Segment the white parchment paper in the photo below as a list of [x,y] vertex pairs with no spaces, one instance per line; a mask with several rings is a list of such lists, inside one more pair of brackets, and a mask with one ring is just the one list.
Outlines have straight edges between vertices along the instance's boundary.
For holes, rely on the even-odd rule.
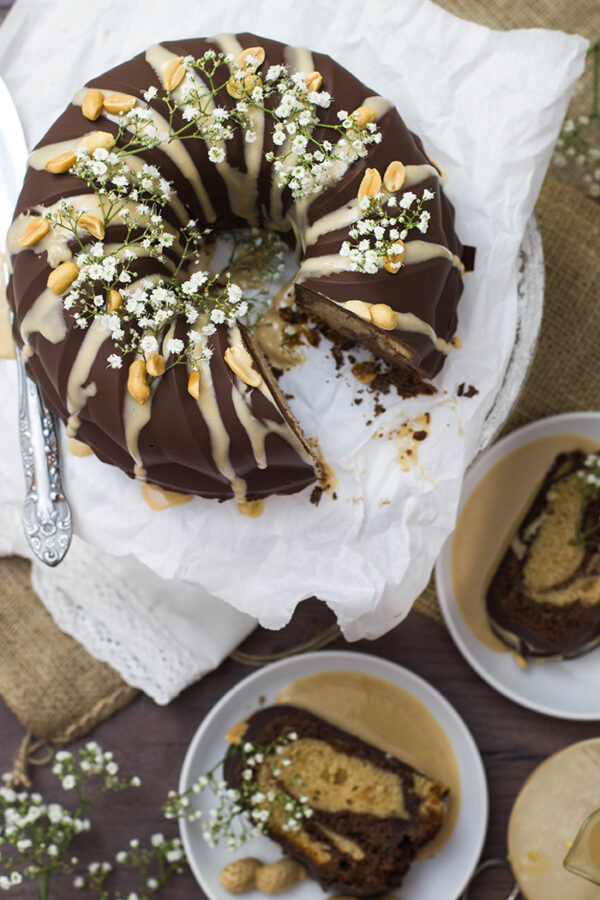
[[[308,493],[268,501],[261,519],[251,520],[239,515],[234,502],[221,504],[196,498],[188,505],[153,513],[141,498],[140,485],[93,457],[80,459],[63,452],[64,483],[73,508],[76,532],[85,541],[115,556],[130,554],[166,579],[180,579],[197,585],[274,629],[283,626],[300,599],[316,594],[331,606],[348,638],[376,637],[400,621],[426,583],[440,547],[454,525],[463,472],[473,454],[481,424],[498,390],[514,337],[518,249],[527,219],[531,214],[572,89],[584,66],[586,42],[580,37],[542,30],[495,32],[455,18],[427,0],[334,0],[241,2],[122,0],[18,0],[0,32],[0,72],[11,89],[31,147],[86,80],[160,40],[246,30],[331,54],[375,91],[394,101],[409,127],[422,136],[426,149],[451,174],[447,192],[457,209],[457,230],[464,243],[477,245],[476,272],[467,276],[459,311],[460,350],[452,353],[436,383],[436,396],[405,401],[389,396],[386,410],[369,428],[370,401],[352,405],[359,382],[345,372],[339,379],[325,347],[307,352],[307,363],[284,376],[283,388],[295,396],[291,404],[306,433],[316,436],[338,479],[337,501],[325,495],[317,508],[308,502]],[[22,476],[11,422],[17,417],[10,361],[0,363],[0,502],[18,509],[22,495]],[[426,410],[432,415],[430,436],[419,447],[419,466],[405,472],[398,462],[397,427]],[[471,399],[455,398],[460,382],[476,385],[479,394]]]

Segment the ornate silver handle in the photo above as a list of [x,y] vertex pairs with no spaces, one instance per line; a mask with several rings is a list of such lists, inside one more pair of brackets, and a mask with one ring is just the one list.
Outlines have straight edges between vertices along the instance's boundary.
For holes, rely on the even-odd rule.
[[[498,868],[507,868],[512,874],[512,870],[510,864],[506,858],[493,858],[484,861],[479,865],[473,874],[466,889],[458,900],[469,900],[470,887],[478,876],[489,869]],[[522,896],[519,885],[515,881],[509,894],[507,895],[506,900],[519,900]]]
[[16,351],[19,389],[19,439],[26,485],[26,493],[23,511],[23,521],[26,538],[35,555],[48,566],[56,566],[62,561],[69,547],[72,536],[72,519],[71,510],[63,492],[60,473],[58,444],[54,419],[42,400],[36,384],[26,375],[19,347]]

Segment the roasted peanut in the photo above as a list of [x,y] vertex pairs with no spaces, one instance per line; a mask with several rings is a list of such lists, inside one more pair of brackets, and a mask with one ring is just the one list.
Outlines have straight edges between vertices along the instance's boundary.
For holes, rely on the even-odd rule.
[[109,150],[116,144],[116,138],[110,132],[100,131],[95,131],[83,137],[79,144],[80,147],[88,150],[91,155],[95,150],[100,148]]
[[189,375],[187,387],[188,392],[194,399],[198,400],[200,397],[200,375],[199,371],[192,371]]
[[370,321],[371,319],[369,306],[366,302],[359,300],[350,300],[343,303],[343,308],[365,320]]
[[27,247],[34,245],[48,233],[50,227],[47,219],[41,217],[31,218],[19,239],[20,246]]
[[185,65],[183,56],[174,57],[168,62],[163,71],[162,76],[162,83],[166,90],[170,92],[176,89],[183,80],[185,76]]
[[[238,58],[237,62],[237,66],[251,72],[255,71],[264,63],[266,54],[264,48],[260,46],[255,47],[246,48]],[[251,63],[248,58],[255,60]]]
[[99,117],[102,111],[104,103],[104,97],[101,91],[97,89],[90,89],[84,99],[81,107],[82,113],[87,119],[94,121]]
[[376,110],[368,106],[363,106],[361,105],[351,113],[350,117],[358,128],[364,129],[366,125],[375,121],[377,117],[377,113]]
[[102,240],[105,235],[104,225],[101,219],[89,213],[85,213],[79,217],[78,223],[78,227],[82,228],[98,240]]
[[354,364],[351,370],[354,377],[362,383],[367,384],[372,383],[377,377],[378,372],[374,363],[370,361],[366,361],[360,362]]
[[384,258],[384,268],[392,274],[396,274],[400,269],[405,252],[405,247],[403,241],[397,241],[389,248]]
[[387,191],[391,193],[400,190],[404,183],[406,178],[406,168],[402,162],[397,160],[390,163],[386,168],[383,179],[383,183]]
[[323,78],[321,73],[317,71],[314,71],[305,75],[305,82],[308,93],[316,92],[319,90],[322,84]]
[[370,308],[371,318],[374,324],[384,330],[392,331],[396,328],[398,321],[398,313],[393,310],[388,304],[381,303],[373,304]]
[[141,405],[144,405],[150,397],[150,387],[147,380],[147,374],[146,363],[141,359],[137,359],[129,366],[127,386],[128,391],[132,398]]
[[131,111],[136,102],[136,98],[131,95],[123,93],[116,93],[104,99],[104,109],[109,113],[117,115],[121,113],[126,113]]
[[241,80],[233,79],[227,82],[226,89],[228,94],[235,99],[241,99],[245,94],[250,93],[255,86],[260,86],[262,82],[261,76],[252,72],[248,72]]
[[255,858],[247,857],[232,862],[224,866],[220,874],[220,882],[223,888],[227,891],[234,894],[241,893],[248,891],[255,887],[257,871],[263,865],[261,861]]
[[122,303],[122,297],[121,293],[117,290],[111,289],[108,296],[108,312],[113,313],[121,307]]
[[77,277],[79,273],[79,267],[73,262],[63,262],[52,271],[48,277],[47,282],[47,286],[55,295],[60,295],[66,291],[71,284]]
[[256,888],[264,893],[271,894],[282,892],[298,882],[307,878],[307,872],[304,866],[294,859],[285,857],[276,862],[260,867],[256,873]]
[[380,191],[382,184],[381,176],[378,170],[374,168],[367,168],[360,185],[357,196],[359,201],[368,196],[373,198]]
[[66,151],[49,160],[45,164],[45,169],[54,174],[61,174],[67,172],[74,164],[77,158],[75,152],[71,151]]
[[164,374],[165,368],[165,361],[163,356],[157,352],[149,354],[146,364],[147,366],[147,373],[152,377],[158,377]]
[[262,382],[262,377],[260,373],[254,366],[252,358],[246,348],[240,344],[227,347],[224,355],[225,361],[232,371],[246,384],[252,387],[258,387]]

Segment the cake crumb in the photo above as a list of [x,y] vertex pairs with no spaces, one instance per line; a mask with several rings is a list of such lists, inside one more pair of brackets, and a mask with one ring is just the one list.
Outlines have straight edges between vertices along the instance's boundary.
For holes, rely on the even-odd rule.
[[313,489],[310,495],[310,503],[316,506],[318,506],[320,502],[321,498],[323,494],[323,488],[317,485]]
[[457,392],[457,396],[460,397],[471,398],[479,394],[479,390],[472,385],[467,386],[464,382],[459,385]]
[[371,436],[375,439],[385,439],[394,443],[397,451],[395,461],[401,466],[402,470],[407,472],[414,468],[418,468],[424,476],[424,471],[418,460],[418,447],[429,435],[429,430],[431,418],[430,413],[426,412],[419,415],[413,420],[405,420],[397,427],[385,432],[381,427]]

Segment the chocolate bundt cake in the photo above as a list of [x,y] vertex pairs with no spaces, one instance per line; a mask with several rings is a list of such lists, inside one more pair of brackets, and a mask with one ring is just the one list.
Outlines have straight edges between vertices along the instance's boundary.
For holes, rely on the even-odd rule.
[[598,478],[599,457],[575,451],[559,454],[554,461],[491,580],[486,599],[487,613],[491,628],[504,643],[524,656],[565,658],[579,655],[595,647],[600,641],[600,482]]
[[447,789],[401,761],[301,708],[288,705],[277,705],[259,710],[250,716],[236,750],[225,762],[224,777],[231,788],[240,789],[247,756],[243,749],[247,742],[256,747],[266,747],[293,734],[294,739],[282,748],[284,752],[267,754],[254,769],[254,777],[263,795],[286,793],[308,805],[311,815],[300,819],[301,827],[293,829],[287,827],[289,815],[276,804],[272,805],[265,832],[290,855],[302,862],[324,890],[360,897],[374,896],[398,888],[418,850],[436,835],[442,824]]
[[[31,155],[8,240],[13,272],[7,294],[14,313],[14,337],[48,407],[102,460],[118,466],[129,475],[169,489],[221,500],[235,497],[240,505],[274,494],[297,493],[324,474],[314,444],[303,435],[256,340],[232,307],[200,316],[192,305],[203,278],[181,267],[191,228],[220,232],[249,227],[278,232],[297,253],[296,300],[310,312],[404,370],[416,386],[438,372],[451,348],[464,272],[472,263],[472,248],[463,248],[454,231],[454,212],[440,185],[440,172],[393,107],[327,56],[247,34],[166,42],[102,74],[80,90]],[[319,117],[311,126],[310,145],[294,143],[293,94],[264,90],[287,76],[310,100]],[[385,221],[373,220],[376,234],[387,233],[395,241],[386,257],[374,263],[360,221],[376,198]],[[180,302],[188,290],[191,305],[176,319],[168,318],[175,288]],[[202,133],[189,130],[204,103]],[[404,225],[394,230],[385,217],[400,212]],[[112,190],[123,209],[116,216],[106,194]],[[183,358],[185,343],[198,340],[200,349]],[[234,287],[225,285],[223,297],[235,305]],[[80,305],[83,286],[88,290],[85,309]],[[343,117],[347,138],[338,141]]]

